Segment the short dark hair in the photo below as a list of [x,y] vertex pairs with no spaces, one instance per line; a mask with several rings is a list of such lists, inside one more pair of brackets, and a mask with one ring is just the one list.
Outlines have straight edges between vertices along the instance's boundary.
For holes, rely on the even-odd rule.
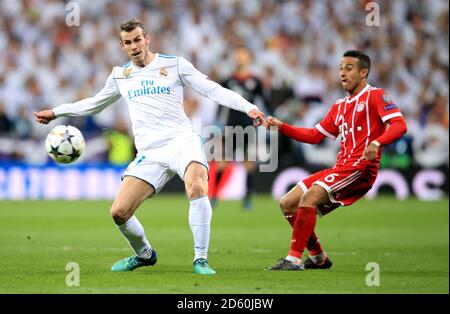
[[140,27],[142,30],[144,36],[146,36],[148,32],[145,26],[142,22],[135,18],[136,19],[132,19],[125,22],[120,25],[120,32],[124,31],[126,32],[130,32],[138,27]]
[[353,57],[358,59],[358,68],[361,69],[367,69],[369,74],[370,71],[371,63],[370,57],[364,53],[360,51],[356,50],[347,50],[343,55],[343,57]]

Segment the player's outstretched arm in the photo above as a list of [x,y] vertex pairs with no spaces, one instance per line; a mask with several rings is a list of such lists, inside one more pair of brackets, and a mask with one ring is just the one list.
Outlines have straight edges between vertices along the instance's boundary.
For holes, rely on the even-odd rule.
[[47,109],[37,112],[33,112],[36,122],[43,124],[47,124],[51,121],[55,119],[56,119],[56,117],[53,111],[54,110]]
[[71,103],[65,103],[53,108],[52,110],[44,110],[34,113],[37,122],[45,124],[49,123],[52,120],[60,117],[75,116],[85,116],[97,114],[111,104],[118,100],[121,96],[113,77],[113,71],[108,78],[105,85],[102,90],[92,97],[87,98]]
[[201,95],[210,99],[216,103],[238,111],[245,112],[248,116],[254,120],[254,125],[257,126],[262,125],[266,126],[266,123],[263,112],[261,112],[257,106],[252,104],[240,95],[232,90],[223,87],[216,82],[209,80],[207,76],[196,69],[190,62],[179,56],[178,63],[178,69],[181,81],[191,87],[195,91]]
[[318,144],[323,141],[326,136],[320,132],[317,128],[306,128],[296,127],[289,124],[281,121],[276,118],[269,116],[267,119],[267,123],[268,127],[277,127],[279,132],[297,141],[310,144]]

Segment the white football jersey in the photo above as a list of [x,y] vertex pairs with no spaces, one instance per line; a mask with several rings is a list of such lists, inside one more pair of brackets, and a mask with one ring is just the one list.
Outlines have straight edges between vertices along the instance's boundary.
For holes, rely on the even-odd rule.
[[138,152],[142,152],[162,147],[178,136],[187,132],[193,132],[191,124],[184,111],[183,102],[183,86],[187,85],[200,94],[209,98],[219,104],[247,113],[258,108],[236,93],[221,86],[196,69],[192,64],[182,57],[164,55],[156,53],[154,59],[144,67],[138,67],[130,62],[124,66],[118,66],[114,67],[106,82],[104,87],[96,96],[71,103],[63,104],[53,109],[54,113],[57,117],[68,116],[81,116],[95,114],[99,112],[122,97],[126,100],[129,110],[136,147]]

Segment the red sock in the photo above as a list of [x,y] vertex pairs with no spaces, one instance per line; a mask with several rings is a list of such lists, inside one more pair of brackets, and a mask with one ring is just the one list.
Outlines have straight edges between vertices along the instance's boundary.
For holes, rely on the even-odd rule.
[[311,257],[312,256],[318,255],[323,252],[323,249],[319,241],[317,236],[314,231],[313,231],[308,240],[306,244],[306,247],[310,253]]
[[[320,243],[318,238],[314,231],[313,231],[306,244],[306,247],[312,256],[318,255],[322,253],[323,252],[323,248]],[[286,215],[285,217],[293,229],[294,227],[295,221],[297,217],[297,213],[295,213],[291,215]]]
[[314,231],[315,226],[316,222],[316,209],[313,207],[299,207],[297,211],[297,218],[295,222],[292,235],[291,246],[288,255],[296,257],[301,258],[306,245],[309,238]]

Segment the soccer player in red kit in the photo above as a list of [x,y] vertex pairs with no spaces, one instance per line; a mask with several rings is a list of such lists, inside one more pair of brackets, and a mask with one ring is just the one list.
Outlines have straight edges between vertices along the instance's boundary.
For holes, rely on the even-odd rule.
[[[370,86],[367,81],[371,63],[370,58],[362,52],[354,50],[345,52],[341,61],[339,73],[343,88],[349,95],[335,102],[326,115],[314,128],[304,128],[292,126],[273,117],[267,119],[268,125],[278,127],[279,132],[298,141],[311,144],[319,144],[326,136],[334,139],[341,135],[341,147],[334,166],[313,174],[301,181],[280,199],[280,206],[285,217],[289,222],[293,229],[290,249],[286,258],[280,260],[268,270],[297,270],[318,268],[323,269],[332,267],[332,262],[323,249],[314,230],[316,223],[316,214],[323,216],[338,207],[351,205],[365,195],[371,188],[377,176],[382,151],[381,147],[397,140],[406,132],[407,126],[400,111],[383,89]],[[310,252],[308,257],[303,264],[301,259],[305,248]]]

